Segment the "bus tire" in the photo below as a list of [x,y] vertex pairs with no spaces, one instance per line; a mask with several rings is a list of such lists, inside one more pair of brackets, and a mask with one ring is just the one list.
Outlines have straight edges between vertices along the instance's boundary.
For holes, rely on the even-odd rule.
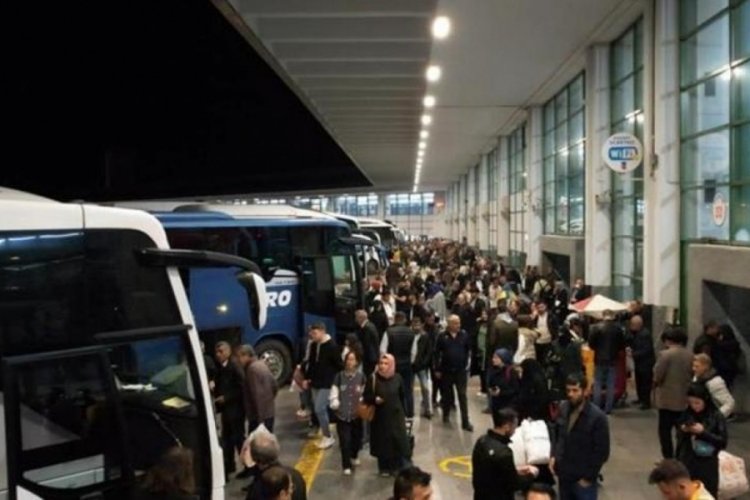
[[291,378],[292,372],[292,357],[289,348],[281,341],[273,339],[270,339],[259,342],[255,349],[258,359],[264,360],[279,384],[284,384]]

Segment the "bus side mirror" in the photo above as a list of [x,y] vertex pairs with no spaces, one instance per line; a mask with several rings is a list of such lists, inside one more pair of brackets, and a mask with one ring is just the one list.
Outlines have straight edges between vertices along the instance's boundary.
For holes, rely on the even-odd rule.
[[262,329],[265,325],[267,320],[268,298],[265,282],[261,276],[256,273],[248,271],[242,271],[237,274],[237,281],[245,288],[250,306],[251,323],[256,330]]

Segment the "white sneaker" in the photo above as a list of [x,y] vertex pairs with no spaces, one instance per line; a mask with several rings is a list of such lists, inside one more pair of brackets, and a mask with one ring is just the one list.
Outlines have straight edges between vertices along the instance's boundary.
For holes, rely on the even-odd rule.
[[356,458],[357,459],[352,459],[351,462],[353,465],[357,466],[361,465],[361,463],[360,459]]
[[343,472],[344,475],[349,476],[352,474],[352,469],[348,468],[346,469],[344,469]]
[[335,439],[332,437],[322,437],[318,443],[317,442],[317,447],[322,450],[330,448],[335,443]]

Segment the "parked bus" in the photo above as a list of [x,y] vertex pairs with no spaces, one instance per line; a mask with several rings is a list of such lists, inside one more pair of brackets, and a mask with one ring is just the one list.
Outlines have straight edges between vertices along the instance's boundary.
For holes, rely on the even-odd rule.
[[321,213],[283,205],[175,205],[173,211],[154,213],[164,226],[171,246],[200,250],[207,249],[237,255],[259,263],[267,283],[269,302],[268,321],[264,329],[254,328],[242,313],[244,296],[222,284],[229,278],[223,270],[200,269],[182,273],[200,336],[209,346],[222,339],[233,345],[248,343],[254,345],[261,359],[265,360],[277,380],[284,382],[290,379],[295,362],[299,360],[305,345],[307,327],[316,322],[324,323],[328,331],[341,342],[345,334],[355,330],[354,311],[364,305],[365,277],[360,262],[366,262],[360,249],[366,246],[367,241],[352,238],[347,224]]
[[265,287],[257,266],[242,258],[205,252],[169,250],[165,231],[154,217],[144,212],[79,204],[64,204],[0,187],[0,455],[0,499],[131,498],[147,470],[170,448],[178,445],[193,451],[196,492],[200,499],[224,499],[224,470],[204,365],[194,321],[177,268],[198,266],[225,267],[234,277],[234,285],[248,297],[247,318],[260,327],[264,324]]

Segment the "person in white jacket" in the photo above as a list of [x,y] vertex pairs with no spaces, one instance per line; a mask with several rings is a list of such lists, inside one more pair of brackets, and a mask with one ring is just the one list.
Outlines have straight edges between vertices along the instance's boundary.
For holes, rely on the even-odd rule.
[[733,413],[735,406],[735,401],[725,382],[712,367],[712,359],[706,354],[701,353],[694,356],[692,367],[694,376],[693,382],[704,384],[708,390],[714,403],[719,410],[725,417],[729,417]]

